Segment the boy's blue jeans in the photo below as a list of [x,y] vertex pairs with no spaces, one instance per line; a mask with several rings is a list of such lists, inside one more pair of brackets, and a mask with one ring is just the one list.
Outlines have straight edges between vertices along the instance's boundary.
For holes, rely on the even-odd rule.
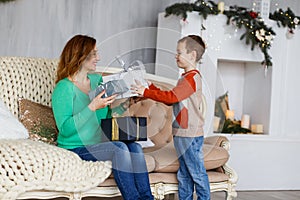
[[210,200],[210,187],[208,177],[206,170],[204,166],[204,158],[202,150],[203,142],[204,139],[203,136],[197,137],[184,137],[174,136],[174,144],[177,154],[180,166],[177,173],[178,185],[178,194],[180,200],[192,200],[193,198],[194,186],[196,191],[197,197],[198,200]]
[[151,192],[146,164],[143,152],[140,144],[133,142],[128,143],[118,142],[106,142],[73,149],[69,149],[79,155],[83,160],[94,161],[100,161],[111,160],[113,169],[112,169],[115,180],[122,195],[125,200],[153,200],[154,198]]

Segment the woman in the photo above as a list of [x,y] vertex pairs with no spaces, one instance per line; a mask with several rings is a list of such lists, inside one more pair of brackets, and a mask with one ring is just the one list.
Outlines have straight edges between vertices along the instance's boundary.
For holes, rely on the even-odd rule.
[[111,110],[109,106],[115,99],[116,95],[105,98],[101,98],[104,92],[101,93],[91,101],[88,96],[88,92],[95,89],[102,81],[102,76],[98,74],[89,74],[95,71],[97,63],[100,59],[96,45],[96,40],[91,37],[83,35],[76,35],[67,42],[62,52],[58,66],[56,83],[52,96],[52,106],[54,115],[59,132],[57,141],[59,146],[74,152],[80,156],[83,160],[98,161],[111,160],[113,168],[112,170],[116,182],[122,195],[125,200],[135,200],[139,199],[144,200],[149,199],[153,199],[149,183],[149,179],[143,152],[141,146],[134,142],[125,143],[121,142],[101,142],[101,136],[102,132],[100,126],[101,119],[107,118],[111,117]]

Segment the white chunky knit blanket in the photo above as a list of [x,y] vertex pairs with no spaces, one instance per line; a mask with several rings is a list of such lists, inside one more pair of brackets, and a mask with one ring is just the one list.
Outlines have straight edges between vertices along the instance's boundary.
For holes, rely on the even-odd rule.
[[86,191],[102,183],[111,173],[111,161],[101,162],[89,162],[81,160],[76,154],[67,150],[51,145],[46,144],[41,142],[33,141],[26,139],[21,139],[19,140],[0,140],[0,199],[16,199],[21,194],[27,191],[40,190],[74,192],[81,192]]

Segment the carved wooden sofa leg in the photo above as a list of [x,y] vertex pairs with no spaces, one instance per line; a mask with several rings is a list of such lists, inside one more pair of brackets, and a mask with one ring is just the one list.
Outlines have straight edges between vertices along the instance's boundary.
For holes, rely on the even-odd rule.
[[232,199],[237,197],[237,193],[235,189],[238,178],[238,176],[236,172],[230,167],[227,164],[223,166],[224,169],[226,174],[229,176],[228,185],[228,190],[226,192],[226,200],[232,200]]
[[178,185],[173,183],[154,183],[156,184],[151,184],[152,194],[153,192],[154,198],[156,200],[162,200],[167,198],[167,200],[170,200],[175,199],[175,195],[178,191]]
[[227,193],[226,191],[226,200],[234,200],[232,199],[237,197],[237,193],[234,188],[230,183],[229,186]]
[[163,200],[165,195],[165,191],[164,184],[162,183],[156,183],[158,184],[154,184],[154,196],[155,200]]
[[81,200],[82,198],[82,197],[81,193],[74,193],[70,196],[69,200]]
[[[236,184],[238,180],[238,176],[234,169],[229,166],[226,163],[223,167],[225,174],[227,174],[229,178],[228,183],[228,187],[226,193],[226,200],[232,200],[232,199],[237,197],[237,193],[235,189],[236,188]],[[225,141],[221,143],[222,144],[220,145],[228,151],[230,150],[230,143],[229,141]]]

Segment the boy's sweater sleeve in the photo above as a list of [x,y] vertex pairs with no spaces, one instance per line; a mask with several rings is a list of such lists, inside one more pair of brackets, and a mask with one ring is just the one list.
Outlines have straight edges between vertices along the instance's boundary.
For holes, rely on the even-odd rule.
[[143,96],[169,105],[169,104],[173,104],[181,101],[187,98],[191,95],[196,91],[196,84],[194,78],[194,74],[188,74],[183,78],[178,81],[177,84],[172,90],[166,91],[161,90],[152,84],[149,86],[149,90],[147,87],[145,90]]
[[161,89],[157,87],[152,83],[149,87],[149,89],[154,90],[159,90]]

